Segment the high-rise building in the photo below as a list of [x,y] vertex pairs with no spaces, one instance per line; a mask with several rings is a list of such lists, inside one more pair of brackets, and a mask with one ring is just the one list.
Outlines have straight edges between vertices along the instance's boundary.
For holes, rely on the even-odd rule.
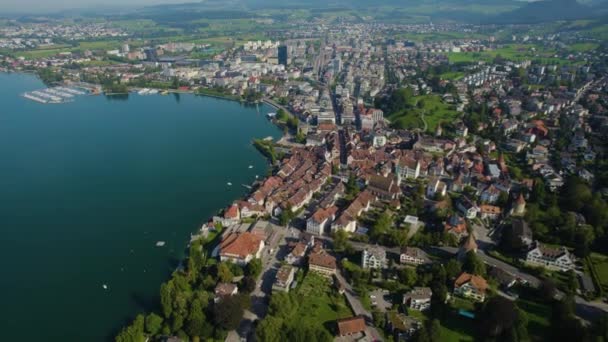
[[282,45],[278,46],[278,63],[283,65],[286,66],[287,66],[288,62],[288,53],[287,46],[285,45]]

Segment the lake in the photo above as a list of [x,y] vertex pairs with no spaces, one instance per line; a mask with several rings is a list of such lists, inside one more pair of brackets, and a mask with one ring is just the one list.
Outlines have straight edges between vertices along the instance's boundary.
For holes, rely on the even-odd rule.
[[[45,87],[32,75],[0,73],[0,227],[3,238],[0,253],[3,269],[0,291],[3,298],[0,319],[4,340],[99,341],[111,339],[121,326],[140,312],[156,308],[160,284],[168,278],[182,257],[191,232],[196,231],[204,221],[247,191],[241,184],[252,184],[256,175],[265,176],[269,165],[251,144],[252,138],[279,137],[281,132],[264,117],[274,109],[265,105],[247,107],[236,102],[188,94],[143,96],[131,94],[128,100],[111,100],[102,96],[79,96],[74,102],[62,104],[41,104],[22,98],[21,93]],[[167,242],[163,248],[154,246],[160,240]]]

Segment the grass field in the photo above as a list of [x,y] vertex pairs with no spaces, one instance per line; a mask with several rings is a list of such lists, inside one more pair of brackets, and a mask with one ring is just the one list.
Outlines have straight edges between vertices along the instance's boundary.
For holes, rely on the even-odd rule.
[[608,292],[608,257],[604,255],[596,253],[592,253],[590,257],[591,258],[591,262],[598,276],[603,290]]
[[[445,318],[441,318],[441,341],[454,342],[467,342],[474,341],[475,330],[475,324],[474,320],[458,315],[457,309],[453,309]],[[414,310],[408,310],[408,315],[418,319],[423,322],[428,319],[429,319],[428,312],[422,312]]]
[[[536,44],[510,44],[497,49],[479,52],[452,52],[448,53],[448,58],[450,63],[469,62],[476,62],[481,61],[490,62],[498,56],[511,61],[536,60],[540,60],[544,63],[555,64],[576,64],[576,61],[572,61],[565,58],[558,57],[558,51]],[[584,52],[597,48],[597,44],[591,43],[570,44],[565,50],[575,52]]]
[[[424,128],[424,121],[427,122],[427,132],[434,132],[438,124],[444,121],[452,121],[459,116],[459,113],[450,105],[443,102],[440,96],[436,95],[421,95],[409,99],[408,102],[412,107],[411,109],[406,109],[400,112],[392,114],[388,118],[395,127],[405,129]],[[423,101],[424,105],[420,109],[417,105],[419,101]]]
[[545,304],[538,303],[528,299],[520,299],[517,302],[518,307],[527,313],[528,317],[528,331],[530,336],[533,341],[542,341],[546,340],[545,337],[549,327],[549,319],[551,315],[551,309]]
[[299,317],[300,322],[319,327],[323,325],[333,336],[334,332],[331,329],[337,319],[354,316],[347,304],[344,296],[339,294],[331,289],[331,279],[323,277],[313,272],[309,272],[296,292],[296,296],[299,302],[299,311],[296,317]]

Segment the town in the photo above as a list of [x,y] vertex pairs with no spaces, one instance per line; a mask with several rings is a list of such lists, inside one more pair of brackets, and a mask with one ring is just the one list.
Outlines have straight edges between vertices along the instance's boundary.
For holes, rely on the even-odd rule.
[[[264,102],[277,109],[268,118],[285,131],[281,140],[259,139],[251,143],[269,159],[269,176],[255,182],[250,192],[211,218],[191,237],[188,258],[160,290],[162,312],[139,316],[116,337],[123,342],[142,335],[165,341],[205,340],[314,341],[472,341],[475,337],[524,341],[589,339],[605,329],[608,289],[608,202],[608,184],[604,134],[608,129],[608,85],[605,44],[595,36],[567,29],[535,34],[538,26],[489,28],[481,25],[360,23],[337,19],[333,21],[296,22],[292,28],[266,30],[264,39],[213,41],[158,41],[138,38],[127,30],[103,24],[71,26],[44,24],[13,26],[0,30],[0,67],[6,72],[35,71],[49,85],[90,84],[109,94],[126,94],[148,90],[192,93],[252,103]],[[90,37],[112,39],[109,43],[85,42]],[[59,45],[69,36],[73,37],[69,46]],[[423,39],[434,34],[441,39]]]

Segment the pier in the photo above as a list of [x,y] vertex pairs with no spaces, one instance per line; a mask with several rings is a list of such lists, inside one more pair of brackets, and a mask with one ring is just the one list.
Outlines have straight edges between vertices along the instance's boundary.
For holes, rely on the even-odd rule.
[[60,87],[55,87],[38,90],[33,91],[22,94],[22,97],[32,101],[44,104],[56,104],[70,102],[74,100],[76,96],[85,95],[88,94],[81,90],[69,87]]

